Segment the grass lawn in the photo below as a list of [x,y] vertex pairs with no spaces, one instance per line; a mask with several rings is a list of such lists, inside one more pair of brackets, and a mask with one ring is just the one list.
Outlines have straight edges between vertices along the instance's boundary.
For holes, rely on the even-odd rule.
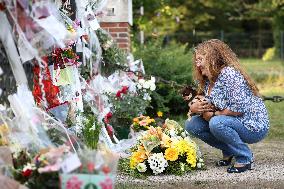
[[[247,71],[257,83],[260,90],[261,95],[267,96],[271,96],[275,95],[284,96],[284,62],[277,60],[265,62],[261,60],[257,59],[241,59],[241,64],[245,67]],[[270,132],[268,136],[268,140],[284,140],[284,101],[277,103],[270,101],[265,101],[265,104],[269,112],[270,122],[271,127],[270,128]]]

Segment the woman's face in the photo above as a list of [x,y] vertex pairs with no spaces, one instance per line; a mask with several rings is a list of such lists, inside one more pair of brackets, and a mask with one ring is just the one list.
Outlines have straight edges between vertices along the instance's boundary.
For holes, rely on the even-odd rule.
[[205,58],[206,54],[203,54],[197,53],[195,58],[196,58],[195,62],[196,66],[202,75],[207,77],[209,76],[206,65],[205,66],[206,62],[205,64]]

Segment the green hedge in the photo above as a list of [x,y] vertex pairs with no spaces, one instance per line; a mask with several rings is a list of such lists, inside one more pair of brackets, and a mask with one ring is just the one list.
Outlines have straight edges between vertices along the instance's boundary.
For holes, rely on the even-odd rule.
[[[163,47],[161,39],[156,39],[149,41],[145,45],[134,44],[134,55],[136,59],[142,58],[147,76],[148,75],[157,76],[166,80],[171,81],[180,85],[190,85],[192,82],[192,53],[186,49],[187,44],[181,45],[173,42],[164,47]],[[188,110],[187,104],[183,100],[178,91],[180,88],[173,84],[156,83],[157,87],[156,92],[152,96],[152,108],[148,109],[148,114],[154,114],[158,111],[162,111],[165,113],[176,114],[186,113]]]

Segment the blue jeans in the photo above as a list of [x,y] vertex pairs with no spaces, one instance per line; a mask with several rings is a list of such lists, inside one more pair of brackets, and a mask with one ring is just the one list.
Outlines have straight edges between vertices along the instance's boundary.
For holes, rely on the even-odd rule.
[[246,143],[250,143],[249,144],[258,142],[264,138],[267,135],[268,131],[267,129],[259,132],[254,132],[249,130],[245,127],[235,117],[222,115],[212,117],[209,122],[205,120],[198,115],[197,116],[193,116],[191,120],[185,122],[185,128],[189,133],[205,142],[211,146],[221,150],[224,157],[233,156],[235,157],[237,163],[241,163],[246,164],[250,163],[253,159],[253,155],[251,151]]

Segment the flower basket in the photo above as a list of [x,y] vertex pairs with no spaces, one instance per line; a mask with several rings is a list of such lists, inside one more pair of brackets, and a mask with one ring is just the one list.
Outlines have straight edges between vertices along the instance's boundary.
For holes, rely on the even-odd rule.
[[103,174],[60,174],[60,178],[61,188],[64,189],[113,189],[114,187],[116,175],[112,174],[107,174],[109,175]]

